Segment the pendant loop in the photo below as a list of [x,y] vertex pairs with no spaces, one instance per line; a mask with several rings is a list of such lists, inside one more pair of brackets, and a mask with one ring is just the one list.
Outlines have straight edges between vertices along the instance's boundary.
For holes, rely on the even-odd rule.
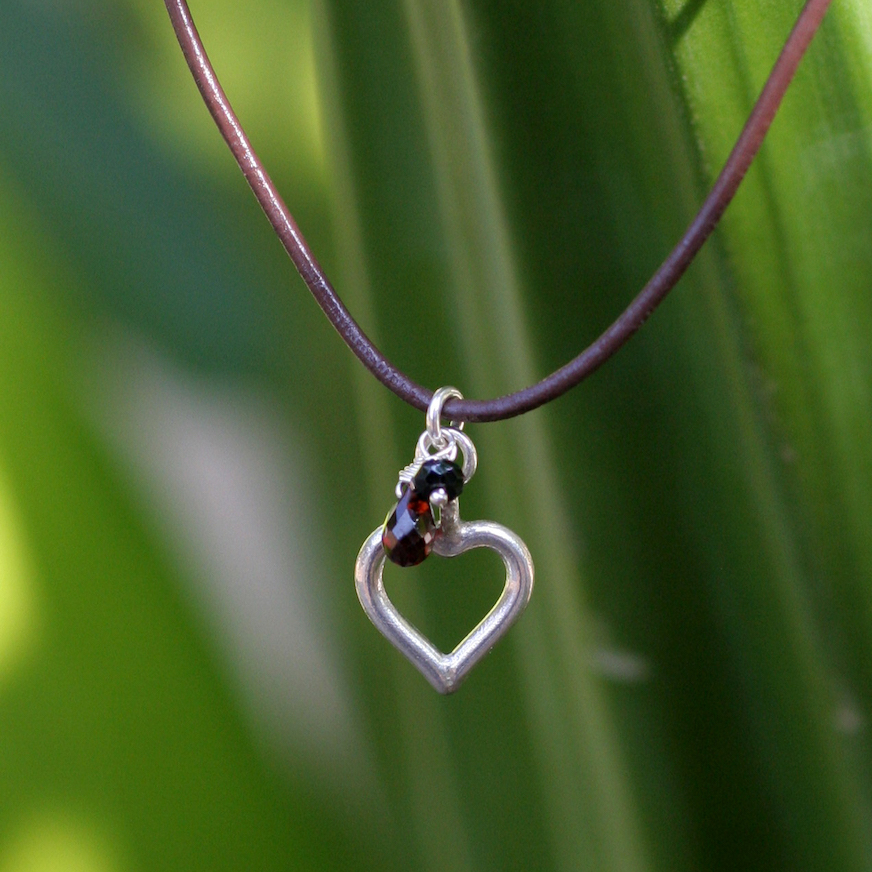
[[[441,427],[442,409],[446,401],[452,398],[463,399],[463,395],[456,387],[446,386],[435,391],[426,412],[426,431],[429,435],[433,446],[439,449],[446,447],[446,443]],[[457,430],[462,430],[464,425],[462,421],[458,426],[453,422],[449,425]]]

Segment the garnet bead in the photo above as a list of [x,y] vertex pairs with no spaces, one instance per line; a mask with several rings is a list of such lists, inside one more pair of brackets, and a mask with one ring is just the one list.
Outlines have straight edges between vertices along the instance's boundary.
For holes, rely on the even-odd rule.
[[438,531],[428,502],[412,487],[407,487],[392,513],[388,517],[382,530],[382,542],[387,558],[401,566],[413,566],[421,563],[429,554]]
[[428,500],[432,492],[439,488],[444,488],[450,501],[456,499],[463,490],[464,483],[463,474],[458,464],[443,458],[427,460],[420,467],[413,480],[413,487],[423,498]]
[[382,531],[382,542],[387,558],[401,566],[412,566],[420,564],[430,553],[433,543],[440,531],[436,524],[429,502],[431,494],[439,488],[444,489],[450,501],[456,499],[462,491],[464,482],[461,468],[455,463],[446,459],[432,459],[424,462],[416,474],[411,484],[407,485],[393,512],[388,516]]

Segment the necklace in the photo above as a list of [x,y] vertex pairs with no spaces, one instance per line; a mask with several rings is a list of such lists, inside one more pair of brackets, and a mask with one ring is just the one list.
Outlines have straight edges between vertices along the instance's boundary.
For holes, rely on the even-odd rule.
[[[399,501],[387,521],[364,542],[355,567],[355,583],[362,606],[375,625],[441,692],[451,692],[518,617],[529,599],[533,583],[533,564],[525,545],[515,534],[493,521],[464,522],[459,517],[458,497],[475,470],[478,455],[463,427],[465,422],[498,421],[528,412],[562,395],[597,369],[632,337],[681,277],[721,218],[755,157],[802,58],[820,24],[831,0],[807,0],[731,153],[700,210],[677,245],[630,305],[593,343],[572,360],[537,383],[507,395],[489,400],[465,400],[456,388],[442,388],[432,393],[391,364],[360,328],[331,285],[251,145],[218,80],[195,27],[186,0],[165,0],[176,35],[205,103],[265,213],[308,288],[341,337],[369,371],[400,398],[426,413],[426,427],[417,443],[412,461],[400,474],[395,493]],[[441,653],[400,615],[388,598],[381,579],[386,558],[403,566],[419,563],[431,553],[450,558],[476,547],[489,547],[499,552],[507,571],[504,591],[489,613],[450,655]]]

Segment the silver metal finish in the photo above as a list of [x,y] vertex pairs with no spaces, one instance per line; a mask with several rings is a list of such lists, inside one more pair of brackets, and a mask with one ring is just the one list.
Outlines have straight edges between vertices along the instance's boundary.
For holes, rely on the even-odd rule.
[[[433,445],[438,449],[445,447],[441,427],[442,408],[447,400],[451,398],[463,399],[462,393],[456,387],[446,386],[435,391],[426,412],[426,432],[430,435]],[[458,425],[451,424],[456,430],[462,430],[463,422]]]
[[459,516],[458,500],[453,500],[442,510],[442,531],[433,546],[434,552],[443,557],[455,557],[469,550],[480,547],[490,548],[499,554],[506,568],[506,579],[503,591],[494,606],[482,620],[450,654],[442,653],[399,613],[387,595],[383,580],[385,558],[381,528],[375,530],[360,549],[355,568],[355,585],[361,605],[372,622],[393,645],[412,662],[437,691],[446,694],[455,691],[471,670],[490,650],[518,618],[529,600],[533,588],[534,570],[530,554],[522,540],[506,527],[491,521],[463,522]]
[[449,495],[444,487],[439,487],[432,491],[429,498],[430,505],[442,509],[449,503]]

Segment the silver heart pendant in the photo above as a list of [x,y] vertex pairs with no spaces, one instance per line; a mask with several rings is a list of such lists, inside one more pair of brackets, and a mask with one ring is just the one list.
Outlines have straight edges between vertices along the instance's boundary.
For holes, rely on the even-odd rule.
[[433,545],[433,551],[443,557],[456,557],[473,548],[491,548],[499,554],[506,568],[506,584],[500,597],[471,633],[449,654],[444,654],[428,639],[399,613],[385,590],[384,581],[385,550],[382,544],[382,529],[374,530],[361,549],[354,570],[354,581],[363,610],[390,643],[407,657],[440,693],[453,693],[472,669],[503,636],[524,610],[533,591],[533,563],[526,545],[509,529],[492,521],[461,521],[456,499],[442,511],[442,532]]
[[360,551],[355,565],[355,585],[361,605],[374,625],[424,676],[437,691],[446,695],[456,690],[475,665],[485,656],[518,618],[531,597],[534,575],[532,559],[523,541],[506,527],[491,521],[463,522],[459,516],[458,500],[454,499],[441,512],[440,534],[433,540],[432,551],[443,557],[455,557],[471,549],[482,547],[490,548],[499,554],[506,568],[506,579],[503,592],[491,610],[451,653],[442,653],[400,614],[389,598],[384,586],[383,573],[386,556],[381,527],[368,537]]
[[[506,527],[491,521],[462,522],[459,515],[458,497],[477,469],[477,455],[474,445],[463,431],[463,424],[441,425],[442,407],[450,397],[463,398],[455,387],[442,387],[434,393],[426,414],[426,428],[419,438],[412,463],[400,471],[396,490],[397,504],[383,526],[370,535],[361,548],[355,566],[355,584],[360,603],[373,624],[409,660],[440,693],[454,692],[473,668],[516,621],[531,597],[534,574],[532,559],[523,541]],[[384,590],[383,571],[386,558],[401,566],[419,565],[431,552],[450,559],[479,546],[497,551],[506,568],[505,587],[495,605],[450,654],[443,653],[400,614]]]

